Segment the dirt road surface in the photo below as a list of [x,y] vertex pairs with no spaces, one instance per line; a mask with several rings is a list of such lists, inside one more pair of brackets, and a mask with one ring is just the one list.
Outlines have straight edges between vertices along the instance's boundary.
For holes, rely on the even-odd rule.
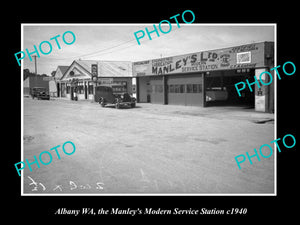
[[[24,98],[24,118],[23,132],[24,158],[31,162],[43,151],[48,151],[52,153],[52,162],[48,165],[40,164],[40,169],[34,163],[30,172],[27,165],[23,174],[23,186],[24,194],[83,194],[87,193],[100,194],[238,194],[274,194],[274,154],[269,158],[261,158],[260,162],[254,157],[252,166],[247,159],[242,165],[240,171],[233,157],[247,152],[251,155],[263,144],[269,144],[274,138],[274,129],[273,114],[261,113],[256,112],[252,109],[243,109],[239,107],[210,107],[206,108],[194,107],[150,104],[137,104],[137,108],[129,109],[101,108],[99,104],[86,101],[80,101],[76,102],[57,99],[46,101],[33,100],[28,98]],[[76,148],[75,153],[71,155],[63,154],[62,145],[68,141],[74,142]],[[56,152],[49,150],[57,145],[61,159],[57,158]],[[66,152],[72,152],[72,145],[66,145]],[[45,162],[49,161],[49,157],[45,153],[42,158]]]

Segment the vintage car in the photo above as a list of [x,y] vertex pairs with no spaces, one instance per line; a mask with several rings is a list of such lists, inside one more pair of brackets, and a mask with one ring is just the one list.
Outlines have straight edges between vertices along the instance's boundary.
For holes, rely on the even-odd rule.
[[43,99],[50,100],[50,96],[47,91],[47,89],[43,87],[34,87],[31,89],[31,93],[30,93],[33,100],[36,97],[38,100]]
[[117,108],[119,109],[120,107],[127,106],[134,108],[136,105],[136,99],[128,94],[129,93],[125,92],[122,85],[114,85],[110,84],[108,85],[102,85],[95,87],[95,101],[99,103],[103,108],[107,105],[114,105],[116,109]]

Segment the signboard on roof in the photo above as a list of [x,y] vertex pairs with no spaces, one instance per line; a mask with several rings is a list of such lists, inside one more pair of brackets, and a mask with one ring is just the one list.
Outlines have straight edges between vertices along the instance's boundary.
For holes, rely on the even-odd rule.
[[96,76],[97,78],[98,74],[98,65],[96,64],[92,64],[91,66],[91,70],[92,76]]
[[193,53],[177,56],[162,58],[136,62],[133,63],[133,76],[157,75],[186,73],[222,70],[248,68],[260,67],[264,66],[264,43],[254,43],[235,47],[227,48],[209,51],[205,51],[201,52]]
[[50,81],[55,80],[55,77],[50,77],[46,76],[48,77],[43,77],[43,81]]

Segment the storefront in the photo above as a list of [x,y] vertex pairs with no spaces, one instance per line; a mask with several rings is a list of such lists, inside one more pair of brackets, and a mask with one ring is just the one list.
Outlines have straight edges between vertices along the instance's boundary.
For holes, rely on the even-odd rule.
[[235,84],[246,79],[252,80],[254,76],[259,76],[261,72],[265,71],[274,72],[269,69],[274,67],[274,42],[262,42],[221,49],[194,53],[171,57],[134,62],[133,65],[133,75],[136,81],[137,98],[138,102],[148,102],[162,104],[174,104],[206,107],[213,105],[240,105],[250,107],[254,107],[256,111],[271,112],[274,110],[274,85],[263,86],[259,89],[256,83],[252,93],[248,88],[244,90],[241,97],[239,97],[234,85]]
[[63,75],[67,70],[69,66],[58,66],[55,72],[54,79],[53,79],[49,81],[49,88],[50,96],[53,97],[60,97],[60,92],[61,94],[60,87],[60,86],[58,82],[62,77]]
[[72,100],[94,100],[95,86],[103,84],[120,84],[122,87],[124,92],[132,93],[132,66],[131,62],[123,61],[106,61],[84,60],[75,60],[68,68],[59,81],[59,88],[60,92],[59,96]]

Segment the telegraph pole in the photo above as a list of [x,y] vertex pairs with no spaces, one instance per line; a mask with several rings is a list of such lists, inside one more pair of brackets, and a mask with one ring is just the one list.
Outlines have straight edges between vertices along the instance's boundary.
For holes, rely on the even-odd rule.
[[35,73],[37,76],[37,70],[36,57],[38,56],[34,55],[33,58],[34,56],[35,68]]
[[36,57],[38,56],[34,55],[33,58],[34,56],[35,68],[35,85],[33,86],[37,86],[37,70]]

